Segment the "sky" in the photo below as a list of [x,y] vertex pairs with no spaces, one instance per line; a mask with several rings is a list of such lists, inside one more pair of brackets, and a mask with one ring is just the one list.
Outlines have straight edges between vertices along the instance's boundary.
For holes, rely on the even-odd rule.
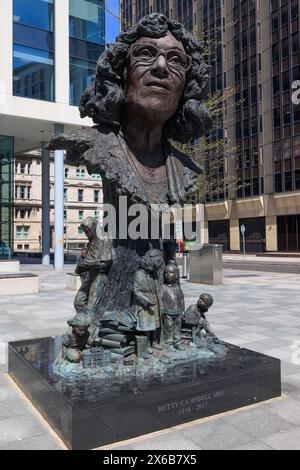
[[106,0],[106,43],[110,43],[115,41],[116,36],[119,34],[120,30],[120,1],[118,0]]

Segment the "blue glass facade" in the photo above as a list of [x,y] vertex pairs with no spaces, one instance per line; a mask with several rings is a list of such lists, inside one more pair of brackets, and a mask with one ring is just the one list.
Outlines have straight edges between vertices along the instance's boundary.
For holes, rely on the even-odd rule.
[[19,24],[30,26],[33,28],[44,29],[42,30],[53,31],[54,5],[54,0],[13,0],[13,9],[14,23]]
[[14,43],[13,48],[13,92],[15,96],[19,96],[49,101],[54,101],[54,35],[53,30],[54,0],[17,0],[13,0],[13,19],[14,23],[13,32]]
[[13,248],[13,172],[13,145],[13,137],[3,136],[0,135],[0,259],[11,259]]
[[105,0],[69,0],[70,54],[70,104],[77,106],[81,96],[85,89],[92,81],[98,58],[105,48]]

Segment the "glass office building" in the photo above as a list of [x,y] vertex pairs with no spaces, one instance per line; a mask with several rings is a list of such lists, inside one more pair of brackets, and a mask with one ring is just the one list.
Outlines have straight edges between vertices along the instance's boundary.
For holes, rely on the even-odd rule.
[[0,135],[0,259],[7,259],[11,258],[13,249],[13,170],[13,139],[14,138]]
[[13,0],[13,95],[48,101],[54,101],[54,26],[53,22],[54,18],[54,0],[32,0],[29,2],[26,0]]
[[69,0],[69,30],[70,38],[69,42],[70,50],[70,104],[75,106],[79,104],[80,97],[86,88],[91,84],[95,71],[97,61],[105,46],[105,0]]
[[[55,68],[54,17],[54,0],[13,0],[13,42],[13,95],[49,101],[55,101],[55,93],[54,72]],[[69,0],[69,42],[70,64],[70,104],[77,106],[84,90],[91,83],[95,70],[97,61],[105,46],[105,0]]]

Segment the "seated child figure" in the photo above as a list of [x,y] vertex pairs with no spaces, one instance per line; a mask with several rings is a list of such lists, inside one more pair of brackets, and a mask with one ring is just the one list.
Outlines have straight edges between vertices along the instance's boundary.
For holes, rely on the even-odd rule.
[[173,345],[176,349],[181,350],[185,349],[181,342],[181,319],[185,309],[184,296],[179,283],[179,276],[180,274],[179,269],[176,264],[172,263],[166,266],[164,273],[164,278],[165,282],[163,286],[163,308],[162,315],[165,346],[169,346]]
[[81,359],[81,354],[85,349],[93,344],[94,340],[88,329],[90,325],[90,322],[87,315],[77,313],[72,319],[67,322],[70,327],[68,333],[63,336],[62,357],[70,362],[79,363]]
[[202,329],[206,332],[207,337],[211,339],[216,342],[219,342],[218,338],[210,326],[209,322],[206,318],[205,314],[212,305],[213,303],[213,298],[209,293],[204,293],[200,295],[200,296],[196,304],[190,306],[185,312],[182,318],[186,326],[192,327],[192,339],[195,344],[199,338],[201,341],[202,335]]

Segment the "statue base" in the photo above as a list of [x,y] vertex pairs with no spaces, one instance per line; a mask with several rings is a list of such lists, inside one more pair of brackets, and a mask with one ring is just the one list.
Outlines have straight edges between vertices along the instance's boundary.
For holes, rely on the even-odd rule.
[[58,377],[53,372],[53,365],[61,349],[62,336],[14,342],[9,344],[9,374],[32,403],[45,418],[70,449],[90,449],[110,444],[220,413],[281,396],[280,360],[252,351],[227,344],[225,356],[211,357],[176,363],[162,374],[132,376],[108,374],[103,377],[88,377],[84,376],[72,381]]

